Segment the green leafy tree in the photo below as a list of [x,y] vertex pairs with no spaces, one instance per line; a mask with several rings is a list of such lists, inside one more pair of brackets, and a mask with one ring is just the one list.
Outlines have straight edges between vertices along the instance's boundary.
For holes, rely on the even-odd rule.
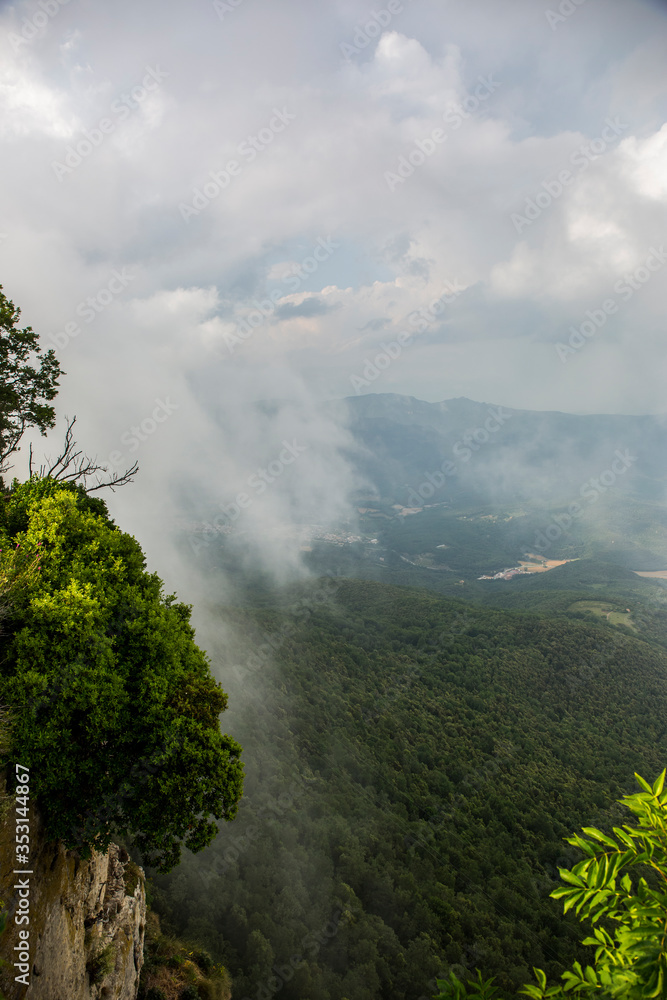
[[42,435],[55,425],[55,409],[50,404],[57,394],[58,379],[61,373],[60,365],[52,348],[43,355],[38,344],[38,336],[31,327],[19,328],[20,310],[3,293],[0,284],[0,473],[7,472],[9,456],[18,450],[20,441],[25,431],[31,427],[36,427]]
[[[578,961],[563,975],[564,985],[548,986],[546,974],[541,969],[534,969],[537,985],[527,985],[520,992],[534,1000],[561,999],[573,994],[583,994],[611,1000],[650,1000],[667,996],[667,794],[664,770],[652,786],[635,774],[642,791],[621,800],[638,820],[638,826],[613,827],[614,838],[595,828],[583,827],[584,837],[576,834],[567,841],[582,850],[586,857],[571,870],[558,869],[566,885],[552,891],[551,896],[563,900],[565,913],[573,908],[579,917],[596,925],[582,943],[595,948],[594,964],[583,968]],[[491,981],[484,983],[479,972],[477,984],[463,984],[452,972],[448,981],[438,981],[438,1000],[460,1000],[464,997],[491,997]]]
[[107,516],[105,503],[88,495],[82,486],[62,484],[47,478],[17,483],[3,495],[0,513],[0,578],[19,578],[21,585],[13,588],[1,651],[2,700],[13,714],[12,757],[31,769],[31,780],[50,835],[87,855],[93,848],[104,849],[114,835],[132,837],[147,861],[164,871],[179,862],[181,843],[196,852],[212,840],[218,829],[215,820],[234,818],[242,789],[241,747],[219,729],[219,717],[228,699],[213,677],[205,654],[197,647],[189,620],[190,608],[165,595],[158,575],[146,573],[144,556],[136,540],[119,530]]

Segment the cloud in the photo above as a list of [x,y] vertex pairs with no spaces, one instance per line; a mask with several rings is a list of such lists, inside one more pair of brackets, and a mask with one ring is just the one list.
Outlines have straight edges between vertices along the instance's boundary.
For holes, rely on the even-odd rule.
[[667,122],[659,131],[641,141],[634,137],[628,138],[620,147],[627,164],[622,170],[622,175],[637,192],[646,198],[661,202],[667,201]]
[[[65,378],[58,410],[77,414],[105,456],[118,449],[127,428],[150,420],[157,400],[169,395],[180,407],[141,446],[147,534],[154,504],[177,509],[172,473],[206,485],[206,500],[242,486],[253,463],[272,460],[263,443],[279,446],[253,409],[257,398],[291,395],[302,406],[283,434],[302,433],[319,399],[353,393],[351,378],[384,347],[409,332],[410,344],[369,389],[432,399],[466,396],[510,405],[591,411],[661,410],[663,404],[660,334],[665,282],[653,278],[570,364],[561,365],[553,346],[597,307],[620,277],[638,267],[665,231],[665,15],[648,3],[613,0],[603,9],[589,2],[552,32],[543,10],[528,0],[462,2],[410,4],[360,52],[345,60],[339,49],[369,17],[367,0],[341,0],[324,6],[249,0],[221,22],[210,3],[189,7],[119,0],[112,12],[99,1],[65,5],[29,40],[12,45],[39,8],[25,0],[0,9],[2,187],[0,191],[0,275],[6,291],[23,309],[24,319],[49,340],[77,319],[82,329],[61,352]],[[134,275],[126,288],[88,324],[77,311],[125,267]],[[115,126],[60,178],[52,167],[106,118]],[[240,167],[188,222],[178,209],[233,161]],[[225,340],[274,292],[276,306],[232,354]],[[338,517],[351,477],[334,457],[327,516]],[[246,515],[270,550],[276,522],[266,499]],[[454,287],[458,294],[425,330],[415,318]],[[539,196],[544,209],[519,232],[511,219]],[[312,498],[320,471],[303,464],[294,481]],[[287,477],[274,497],[283,518],[294,504]],[[553,186],[564,169],[573,180],[548,202],[544,182]],[[626,123],[597,153],[608,118]],[[319,240],[338,245],[323,262],[312,258]],[[152,69],[160,84],[144,96],[137,89]],[[131,520],[141,504],[113,500]],[[312,419],[317,430],[337,448],[335,432]],[[305,266],[296,289],[283,280]],[[392,191],[385,175],[404,173]],[[224,401],[224,422],[214,416]]]
[[0,73],[0,139],[4,142],[23,140],[40,136],[65,140],[72,135],[76,126],[76,118],[68,112],[66,95],[50,86],[27,68],[17,61],[12,65],[6,65]]
[[297,303],[288,302],[283,305],[279,305],[276,310],[276,317],[280,320],[301,317],[309,317],[320,316],[333,311],[341,307],[340,303],[329,305],[320,298],[314,296],[303,298],[303,302]]

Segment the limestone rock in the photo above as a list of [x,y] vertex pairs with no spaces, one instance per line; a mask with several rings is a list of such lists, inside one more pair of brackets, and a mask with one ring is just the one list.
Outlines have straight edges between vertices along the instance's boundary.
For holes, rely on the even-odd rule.
[[20,892],[15,886],[22,876],[13,875],[15,823],[14,810],[10,802],[0,823],[0,897],[7,917],[5,929],[0,938],[1,954],[6,963],[0,970],[0,989],[8,1000],[136,1000],[143,953],[146,906],[143,871],[131,862],[126,852],[112,843],[106,853],[96,852],[90,860],[83,860],[60,844],[46,843],[38,816],[31,808],[30,897],[30,981],[27,987],[15,981],[17,971],[12,964],[16,959],[20,928],[14,920],[19,911]]

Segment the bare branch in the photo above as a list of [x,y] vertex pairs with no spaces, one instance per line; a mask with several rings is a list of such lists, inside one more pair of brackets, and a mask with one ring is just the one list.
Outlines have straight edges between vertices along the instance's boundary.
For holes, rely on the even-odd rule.
[[[49,477],[57,481],[79,484],[88,493],[109,487],[115,493],[115,488],[132,482],[139,469],[137,462],[123,473],[112,473],[110,478],[101,478],[102,473],[108,473],[107,468],[84,454],[81,449],[77,449],[73,434],[73,429],[77,416],[71,419],[67,418],[67,425],[62,453],[54,460],[47,459],[47,464],[40,466],[38,474],[41,478]],[[94,481],[89,485],[89,479]]]
[[115,493],[114,487],[125,485],[131,482],[139,470],[138,462],[135,461],[134,465],[123,473],[114,474],[110,480],[101,482],[94,486],[90,487],[86,487],[86,492],[90,493],[103,488],[109,488]]

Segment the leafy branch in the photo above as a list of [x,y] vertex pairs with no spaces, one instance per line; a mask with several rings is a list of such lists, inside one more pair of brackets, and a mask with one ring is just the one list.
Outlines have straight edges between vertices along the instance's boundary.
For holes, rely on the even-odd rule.
[[[636,778],[643,791],[619,800],[638,818],[638,826],[613,827],[614,838],[593,827],[583,827],[583,836],[576,834],[566,840],[587,856],[570,870],[558,869],[565,885],[553,890],[551,897],[563,900],[565,913],[572,909],[580,918],[596,925],[582,943],[595,948],[594,964],[583,968],[578,961],[562,975],[564,985],[548,986],[546,975],[541,969],[533,969],[538,985],[528,984],[519,992],[533,1000],[561,1000],[572,994],[592,995],[605,1000],[656,1000],[667,995],[667,792],[665,788],[666,768],[652,786],[636,773]],[[448,980],[438,980],[439,994],[437,1000],[460,1000],[467,997],[492,998],[491,980],[484,982],[478,971],[478,982],[463,984],[452,971]],[[657,875],[657,888],[651,887],[640,871],[648,869]],[[635,884],[630,871],[640,868]]]

